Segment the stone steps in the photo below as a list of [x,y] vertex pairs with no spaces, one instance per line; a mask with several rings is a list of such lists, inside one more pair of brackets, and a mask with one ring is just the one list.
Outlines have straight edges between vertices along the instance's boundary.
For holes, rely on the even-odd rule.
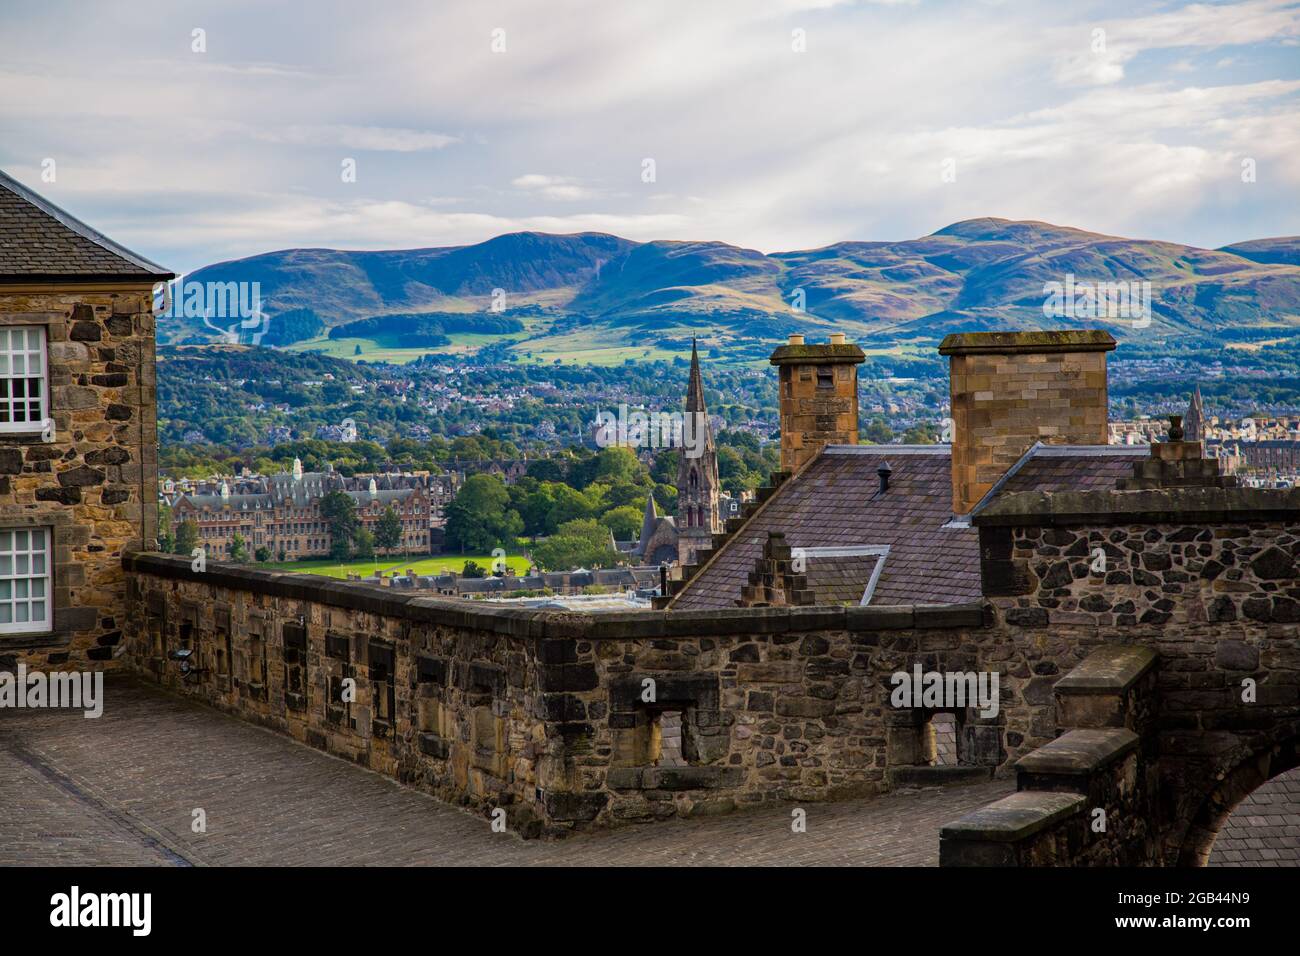
[[1071,859],[1085,845],[1091,820],[1084,811],[1109,808],[1128,796],[1140,775],[1142,735],[1154,725],[1155,677],[1158,655],[1150,648],[1132,645],[1103,645],[1058,681],[1054,689],[1059,735],[1056,739],[1024,756],[1016,764],[1018,792],[946,825],[941,831],[940,865],[957,866],[1004,865],[1050,865]]

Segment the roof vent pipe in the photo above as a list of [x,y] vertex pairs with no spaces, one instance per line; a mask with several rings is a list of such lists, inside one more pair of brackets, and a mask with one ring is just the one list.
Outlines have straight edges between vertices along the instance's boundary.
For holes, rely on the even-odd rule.
[[888,490],[890,477],[892,473],[892,469],[887,461],[883,461],[877,470],[877,474],[879,478],[879,488],[876,496],[885,494]]

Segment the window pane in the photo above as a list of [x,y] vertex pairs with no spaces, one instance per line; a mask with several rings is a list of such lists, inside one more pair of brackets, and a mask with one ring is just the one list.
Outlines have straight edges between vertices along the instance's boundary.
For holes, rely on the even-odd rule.
[[31,605],[31,617],[33,622],[45,622],[46,618],[45,613],[45,601],[34,601]]
[[33,549],[38,549],[43,550],[45,546],[45,531],[42,529],[35,529],[31,531],[31,545]]
[[29,619],[29,605],[25,602],[19,602],[14,607],[16,613],[15,618],[15,623],[26,623]]
[[0,624],[5,624],[12,623],[12,606],[8,603],[0,603]]

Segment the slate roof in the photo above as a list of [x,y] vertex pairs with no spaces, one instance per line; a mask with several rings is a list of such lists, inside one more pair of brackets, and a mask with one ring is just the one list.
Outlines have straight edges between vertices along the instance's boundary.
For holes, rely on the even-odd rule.
[[173,273],[116,243],[0,171],[0,282],[46,281],[61,280],[161,281],[175,277]]
[[809,588],[815,592],[817,605],[860,605],[876,566],[882,557],[878,555],[855,555],[853,556],[813,557],[808,559],[805,572]]
[[[672,609],[701,610],[733,607],[761,555],[768,531],[783,532],[790,548],[890,546],[869,605],[969,602],[981,598],[977,531],[951,513],[951,446],[829,446],[801,472],[783,484],[757,513],[719,549],[669,605]],[[1037,445],[1032,446],[971,512],[976,514],[1000,495],[1036,491],[1078,491],[1114,488],[1120,478],[1132,477],[1134,463],[1151,455],[1147,446]],[[874,564],[866,559],[809,559],[806,572],[819,604],[859,603]],[[879,497],[877,468],[886,460],[891,468],[889,490]]]
[[1088,491],[1113,489],[1120,478],[1134,477],[1134,462],[1151,457],[1150,446],[1096,445],[1049,445],[1035,443],[971,512],[976,514],[995,498],[1004,494],[1024,492]]
[[[948,446],[831,446],[797,475],[785,482],[674,598],[671,609],[702,610],[733,607],[758,560],[769,531],[783,532],[791,548],[889,546],[890,550],[870,604],[961,603],[980,598],[978,541],[976,531],[968,527],[945,528],[952,518],[950,450]],[[875,497],[879,484],[877,470],[886,460],[892,469],[887,493]]]

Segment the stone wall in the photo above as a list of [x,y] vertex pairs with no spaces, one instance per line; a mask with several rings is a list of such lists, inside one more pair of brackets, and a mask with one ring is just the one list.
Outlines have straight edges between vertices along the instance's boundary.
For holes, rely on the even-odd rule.
[[[1158,785],[1132,796],[1127,813],[1154,821],[1151,843],[1121,851],[1087,835],[1082,814],[1033,833],[1033,841],[1071,854],[1054,862],[1204,862],[1221,819],[1251,788],[1295,765],[1300,713],[1300,493],[1231,488],[1188,488],[1105,495],[1098,493],[1016,495],[978,517],[985,589],[996,628],[1049,632],[1053,639],[1085,648],[1135,644],[1155,653],[1154,688],[1137,731],[1142,743],[1141,765],[1157,770]],[[1040,691],[1057,694],[1057,732],[1097,725],[1079,721],[1057,683]],[[1074,834],[1068,840],[1045,832],[1061,827]],[[1042,856],[1025,849],[1026,860]]]
[[[925,670],[995,670],[1001,673],[999,714],[984,719],[971,707],[959,714],[965,763],[988,776],[1031,750],[1050,718],[1050,699],[1036,702],[1038,675],[1056,673],[1074,650],[992,631],[979,607],[740,609],[721,613],[649,612],[594,614],[499,608],[324,579],[210,563],[198,573],[182,558],[144,554],[128,559],[132,586],[127,658],[133,666],[168,687],[483,812],[503,806],[513,827],[528,834],[718,812],[778,801],[812,801],[882,792],[893,772],[921,763],[926,710],[897,710],[890,705],[891,675],[920,663]],[[679,726],[682,763],[662,759],[662,730]],[[192,648],[200,673],[184,678],[174,652]],[[340,681],[357,680],[355,701],[343,702]]]
[[20,289],[8,286],[0,295],[0,326],[40,326],[46,328],[50,411],[54,424],[53,442],[38,434],[0,434],[0,527],[45,527],[53,530],[53,632],[0,635],[0,667],[13,667],[20,659],[32,667],[56,666],[99,667],[111,664],[125,627],[125,578],[121,560],[125,551],[153,545],[156,534],[156,432],[153,319],[151,289],[114,287],[52,290],[34,286]]
[[[128,661],[164,684],[483,812],[502,807],[514,828],[529,835],[735,810],[782,801],[804,802],[880,793],[892,786],[1015,773],[1036,802],[1033,828],[1000,847],[1021,862],[1172,862],[1207,851],[1217,821],[1248,788],[1294,765],[1300,725],[1300,636],[1289,609],[1300,594],[1300,510],[1290,498],[1245,488],[1110,495],[1111,512],[1080,511],[1090,495],[1024,496],[978,515],[987,601],[974,606],[737,608],[729,611],[584,613],[504,608],[311,577],[214,564],[197,573],[183,558],[133,555]],[[999,712],[982,716],[977,706],[894,706],[893,676],[922,672],[999,675]],[[956,742],[957,764],[934,760],[937,713]],[[173,655],[192,648],[201,673],[184,679]],[[1104,838],[1089,835],[1093,810],[1109,816]],[[349,676],[358,683],[355,699],[344,702],[339,687]]]

